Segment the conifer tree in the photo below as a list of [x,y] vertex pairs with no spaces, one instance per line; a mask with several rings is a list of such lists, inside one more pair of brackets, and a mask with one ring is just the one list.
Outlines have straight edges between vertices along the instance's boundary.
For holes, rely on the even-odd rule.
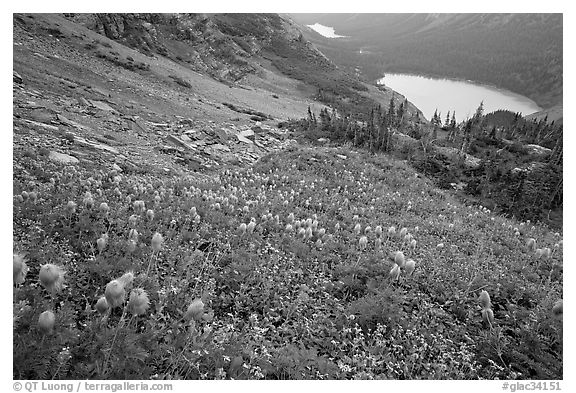
[[388,124],[389,125],[393,126],[395,123],[395,109],[394,98],[393,96],[390,100],[387,116]]
[[404,117],[405,111],[405,104],[403,101],[398,108],[396,114],[396,116],[398,120],[397,122],[400,124],[401,124]]

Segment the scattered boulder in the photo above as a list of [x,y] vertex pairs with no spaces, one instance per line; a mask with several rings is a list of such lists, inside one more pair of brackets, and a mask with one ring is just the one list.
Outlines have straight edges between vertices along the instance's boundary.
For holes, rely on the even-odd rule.
[[94,149],[107,151],[115,155],[116,155],[120,154],[118,150],[112,147],[102,143],[98,143],[82,138],[83,137],[74,136],[74,142],[81,145]]
[[253,141],[255,140],[255,134],[253,130],[249,129],[240,132],[240,135]]
[[251,140],[240,134],[237,134],[236,136],[238,139],[240,141],[247,144],[253,144],[253,142]]
[[105,102],[96,100],[90,100],[91,105],[99,109],[104,111],[108,111],[112,112],[115,111],[114,108],[113,108]]
[[19,84],[23,84],[23,80],[21,76],[15,71],[13,69],[13,82]]
[[80,162],[77,158],[67,154],[61,153],[54,151],[50,151],[48,157],[51,161],[67,165],[70,164],[77,164]]
[[551,152],[551,149],[539,145],[533,144],[528,144],[524,146],[528,153],[531,154],[539,155],[543,155],[547,154]]
[[25,122],[29,124],[44,128],[52,131],[57,131],[60,129],[56,126],[51,125],[44,123],[26,119],[24,119]]

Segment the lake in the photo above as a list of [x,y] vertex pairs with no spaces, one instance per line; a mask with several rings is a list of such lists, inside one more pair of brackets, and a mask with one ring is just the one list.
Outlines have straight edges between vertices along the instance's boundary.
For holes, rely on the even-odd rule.
[[484,105],[484,115],[499,109],[509,110],[513,112],[521,112],[524,116],[542,109],[533,101],[528,98],[510,91],[468,81],[462,81],[432,78],[414,75],[402,74],[386,74],[384,78],[378,80],[378,84],[383,84],[403,95],[412,103],[421,110],[426,118],[430,121],[436,109],[440,112],[444,123],[447,111],[456,111],[456,120],[460,122],[474,115],[481,101]]
[[335,34],[335,29],[331,27],[325,26],[318,23],[313,24],[315,25],[307,25],[307,27],[309,27],[321,35],[328,38],[345,38],[346,36],[339,35]]

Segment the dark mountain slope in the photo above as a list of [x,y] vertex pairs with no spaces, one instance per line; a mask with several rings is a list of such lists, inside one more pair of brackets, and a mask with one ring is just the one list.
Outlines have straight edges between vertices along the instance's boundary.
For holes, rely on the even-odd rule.
[[540,105],[546,107],[560,103],[562,99],[562,56],[563,19],[561,14],[319,14],[313,15],[291,14],[292,18],[303,25],[317,22],[335,28],[337,33],[348,38],[326,39],[308,28],[306,35],[319,49],[338,64],[352,69],[358,66],[367,78],[376,79],[386,72],[407,72],[473,80],[496,85],[530,97]]

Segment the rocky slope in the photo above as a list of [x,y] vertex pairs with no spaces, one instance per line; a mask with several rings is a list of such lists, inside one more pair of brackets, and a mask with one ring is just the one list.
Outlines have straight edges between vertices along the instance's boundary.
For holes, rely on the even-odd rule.
[[[92,165],[118,165],[126,169],[150,168],[168,173],[213,170],[223,163],[243,164],[251,162],[267,152],[284,146],[290,138],[277,126],[284,120],[305,117],[309,105],[315,113],[325,106],[314,99],[319,87],[314,84],[325,79],[348,86],[341,93],[349,92],[372,104],[387,105],[393,93],[362,84],[343,73],[303,38],[296,27],[277,15],[242,15],[68,14],[14,14],[14,150],[34,154],[66,154]],[[301,54],[313,79],[291,77],[274,65],[293,61],[285,54]],[[398,102],[404,98],[396,94]]]

